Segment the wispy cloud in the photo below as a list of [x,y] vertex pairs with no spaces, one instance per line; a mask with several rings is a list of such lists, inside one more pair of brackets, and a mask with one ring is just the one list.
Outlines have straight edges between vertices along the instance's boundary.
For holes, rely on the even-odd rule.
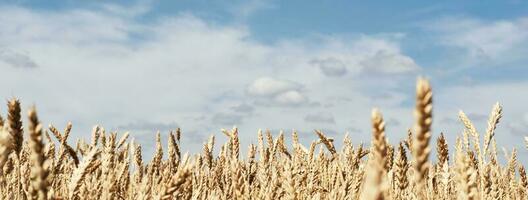
[[470,57],[477,59],[494,60],[512,59],[518,56],[516,51],[521,50],[526,51],[525,47],[528,42],[528,19],[522,18],[507,20],[497,20],[493,21],[463,16],[447,17],[433,22],[426,25],[427,29],[436,32],[438,36],[440,44],[465,49]]
[[257,12],[263,10],[273,8],[274,6],[273,0],[248,0],[246,1],[241,1],[243,2],[232,4],[235,5],[231,7],[231,11],[237,20],[244,21],[246,20]]
[[19,68],[37,68],[38,66],[34,60],[32,58],[25,54],[12,51],[8,50],[4,50],[0,49],[0,61],[5,63],[12,67]]
[[328,76],[335,76],[337,77],[344,76],[347,72],[348,71],[344,63],[339,60],[340,59],[332,58],[326,58],[324,59],[315,59],[310,62],[310,63],[319,67],[323,73],[324,74]]

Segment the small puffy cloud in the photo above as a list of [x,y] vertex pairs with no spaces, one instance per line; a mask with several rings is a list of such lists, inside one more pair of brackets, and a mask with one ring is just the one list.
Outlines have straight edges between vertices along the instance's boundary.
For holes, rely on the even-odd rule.
[[308,99],[301,93],[300,89],[303,88],[302,85],[291,81],[276,79],[268,77],[257,78],[247,89],[247,92],[249,95],[257,97],[257,101],[261,104],[268,105],[289,106],[293,106],[302,104],[307,102]]
[[15,68],[37,68],[38,66],[34,60],[30,57],[28,55],[12,51],[6,50],[1,50],[0,48],[0,62],[3,62]]
[[293,90],[292,90],[277,95],[273,100],[277,103],[281,105],[299,105],[304,103],[307,102],[307,98],[303,96],[300,92]]
[[273,96],[283,92],[285,92],[289,90],[299,89],[300,85],[290,81],[276,79],[269,77],[262,77],[257,79],[249,86],[247,91],[250,95],[259,96]]
[[415,72],[420,70],[420,66],[410,57],[402,53],[397,41],[389,39],[384,39],[368,37],[364,37],[356,42],[353,49],[360,55],[356,60],[355,64],[359,67],[360,73],[374,75],[385,74],[389,75],[394,74],[406,74]]
[[331,113],[327,112],[319,112],[317,113],[309,114],[303,119],[307,122],[324,123],[329,123],[334,124],[335,122],[334,116]]
[[377,52],[371,57],[362,61],[361,63],[364,67],[362,71],[366,73],[379,74],[402,74],[414,72],[418,71],[420,69],[413,59],[407,56],[398,53],[386,51],[381,50]]
[[344,76],[347,72],[348,71],[345,64],[340,60],[335,58],[331,58],[319,59],[315,59],[310,62],[312,64],[319,67],[323,74],[327,76],[336,76],[334,77]]

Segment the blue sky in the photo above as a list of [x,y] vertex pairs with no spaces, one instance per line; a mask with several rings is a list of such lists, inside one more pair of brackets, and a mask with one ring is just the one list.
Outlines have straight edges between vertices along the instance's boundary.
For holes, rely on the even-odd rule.
[[242,141],[254,142],[257,129],[283,130],[288,133],[293,129],[300,131],[304,142],[314,139],[313,129],[322,129],[337,138],[342,138],[347,131],[357,142],[370,140],[369,116],[372,107],[380,107],[388,123],[388,136],[392,142],[398,141],[412,125],[413,91],[416,77],[422,75],[431,79],[435,94],[434,137],[444,131],[453,145],[454,138],[462,132],[462,124],[457,121],[457,112],[463,109],[475,123],[481,132],[485,132],[487,116],[497,100],[504,106],[505,116],[497,132],[497,139],[509,149],[522,146],[520,138],[528,133],[528,112],[524,103],[528,101],[527,57],[528,47],[528,4],[522,1],[445,1],[434,3],[419,1],[268,1],[264,0],[242,1],[189,1],[8,1],[0,4],[0,71],[4,78],[0,79],[0,98],[20,97],[25,106],[36,104],[43,119],[61,126],[71,119],[76,131],[75,136],[87,138],[93,125],[101,124],[109,130],[128,131],[142,143],[151,144],[156,130],[166,132],[173,127],[181,127],[187,135],[186,147],[194,152],[210,134],[218,134],[221,128],[240,127]]

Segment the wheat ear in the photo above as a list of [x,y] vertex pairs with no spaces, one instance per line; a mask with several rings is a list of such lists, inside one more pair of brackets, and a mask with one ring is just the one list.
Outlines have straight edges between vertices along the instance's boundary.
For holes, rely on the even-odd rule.
[[97,148],[94,148],[88,153],[86,157],[84,157],[82,163],[73,171],[72,176],[68,185],[69,197],[69,199],[75,199],[78,191],[81,186],[83,181],[89,172],[88,168],[89,169],[93,164],[96,159],[96,157],[99,152]]
[[38,199],[40,200],[47,199],[48,185],[46,178],[48,175],[48,173],[44,166],[45,159],[43,153],[44,146],[42,140],[42,127],[38,119],[35,108],[33,107],[28,111],[29,125],[28,123],[30,139],[29,143],[31,150],[31,159],[32,163],[31,174],[32,186],[30,192],[32,199]]
[[424,188],[426,185],[427,176],[427,172],[429,168],[429,163],[428,156],[429,158],[430,148],[429,143],[431,135],[432,113],[432,90],[429,82],[425,79],[419,78],[417,83],[416,92],[416,99],[415,116],[416,120],[415,129],[415,139],[413,140],[414,146],[413,155],[414,153],[415,181],[418,186],[417,191],[420,196],[426,192]]
[[19,155],[22,149],[23,139],[23,132],[21,116],[21,112],[20,103],[18,99],[13,98],[9,101],[8,102],[8,116],[7,121],[9,129],[9,133],[11,134],[14,143],[13,148],[16,154]]
[[385,124],[382,116],[378,109],[373,109],[371,118],[372,124],[372,141],[371,154],[368,161],[368,167],[366,173],[366,180],[364,190],[362,194],[362,199],[373,199],[377,200],[384,199],[382,184],[383,177],[385,170],[384,171],[385,163],[385,158],[387,151],[385,140]]

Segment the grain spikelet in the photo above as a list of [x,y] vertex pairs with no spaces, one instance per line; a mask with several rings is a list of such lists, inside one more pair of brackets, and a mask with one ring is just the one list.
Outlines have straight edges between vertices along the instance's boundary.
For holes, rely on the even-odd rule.
[[395,172],[394,174],[396,186],[398,194],[395,195],[403,198],[403,191],[405,191],[409,184],[407,176],[408,167],[406,151],[405,150],[402,143],[400,143],[398,147],[398,155],[396,159],[395,166]]
[[414,145],[414,149],[413,151],[414,157],[415,179],[416,183],[418,186],[417,191],[419,196],[422,196],[425,192],[424,188],[426,183],[427,173],[429,166],[429,159],[430,148],[429,143],[431,135],[432,113],[432,91],[429,83],[426,79],[419,78],[417,83],[416,94],[416,101],[415,116],[416,120],[415,129],[415,137],[413,141]]
[[136,183],[143,179],[143,163],[141,145],[137,144],[136,145],[133,141],[132,143],[134,155],[134,162],[136,166]]
[[380,112],[375,108],[372,112],[372,118],[371,116],[372,124],[372,153],[369,159],[368,164],[365,186],[362,196],[362,199],[374,199],[379,200],[384,199],[382,184],[383,177],[385,172],[384,168],[386,164],[385,158],[387,151],[385,140],[385,124],[382,116]]
[[319,130],[315,130],[315,132],[318,136],[320,138],[320,142],[324,144],[327,149],[333,154],[331,155],[336,155],[337,153],[337,152],[331,140],[329,140],[327,136],[322,132]]
[[499,122],[502,117],[502,106],[497,102],[494,106],[492,110],[491,114],[488,121],[488,126],[485,137],[484,142],[484,149],[485,153],[488,153],[489,146],[495,134],[495,130]]
[[449,161],[449,157],[448,146],[443,133],[441,133],[437,140],[437,151],[438,163],[441,164],[445,163]]
[[18,99],[13,98],[9,101],[8,102],[8,115],[7,122],[9,129],[9,133],[10,133],[14,143],[13,148],[13,149],[17,155],[19,155],[22,149],[23,139],[23,132],[21,116],[21,112],[20,103]]
[[48,176],[48,172],[45,168],[44,163],[45,159],[43,153],[44,146],[42,140],[42,127],[38,119],[35,108],[33,107],[28,111],[29,125],[28,123],[29,130],[30,140],[29,144],[31,148],[31,164],[32,162],[31,175],[32,187],[30,187],[30,194],[32,199],[38,199],[40,200],[47,199],[48,185],[46,178]]
[[480,146],[481,145],[480,140],[480,135],[473,124],[463,111],[460,111],[459,113],[459,117],[462,122],[467,130],[468,130],[473,139],[473,144],[478,157],[478,163],[480,169],[483,164],[483,158],[484,160]]
[[85,158],[83,158],[83,162],[73,171],[71,180],[70,181],[68,185],[69,189],[69,198],[71,199],[75,199],[78,191],[81,186],[84,179],[89,171],[88,170],[88,169],[94,162],[98,153],[98,149],[94,149],[89,152]]
[[182,185],[188,181],[189,181],[189,177],[191,176],[191,170],[189,169],[193,168],[187,164],[185,164],[185,165],[182,169],[178,170],[177,174],[173,177],[170,183],[162,194],[161,199],[174,199],[173,194],[174,193],[180,189]]
[[520,197],[527,198],[528,198],[528,180],[525,168],[523,165],[519,165],[519,174],[520,178],[519,183],[519,187]]

